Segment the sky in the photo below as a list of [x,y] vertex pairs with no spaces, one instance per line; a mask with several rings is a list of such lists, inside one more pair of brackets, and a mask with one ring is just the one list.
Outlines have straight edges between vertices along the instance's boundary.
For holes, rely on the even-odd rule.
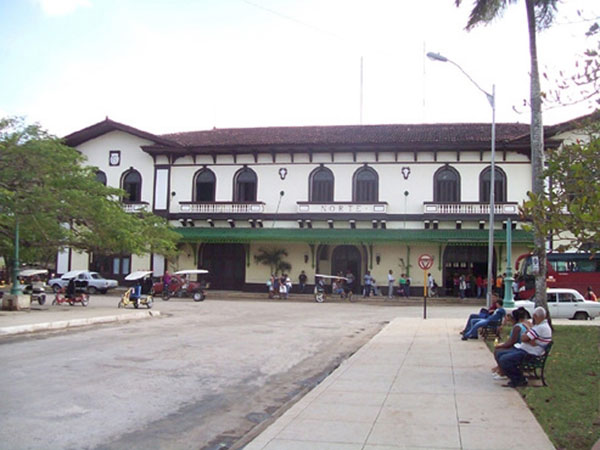
[[[529,97],[529,48],[524,0],[510,6],[501,19],[470,31],[464,29],[473,2],[465,0],[458,9],[451,0],[0,0],[0,116],[23,115],[30,122],[37,122],[59,137],[101,121],[106,117],[155,134],[217,128],[320,125],[348,125],[363,124],[471,122],[491,122],[492,110],[485,96],[454,65],[428,60],[425,52],[438,52],[460,65],[485,92],[496,91],[496,121],[530,123],[530,111],[523,101]],[[591,0],[565,0],[560,4],[554,26],[538,34],[539,69],[553,79],[562,70],[569,73],[586,49],[596,44],[585,40],[584,33],[590,25],[575,13],[582,8],[587,18],[599,15]],[[592,112],[586,104],[569,107],[553,107],[544,112],[544,124],[558,123]],[[542,89],[552,89],[553,83],[545,83]],[[361,107],[361,58],[362,62],[362,112]]]

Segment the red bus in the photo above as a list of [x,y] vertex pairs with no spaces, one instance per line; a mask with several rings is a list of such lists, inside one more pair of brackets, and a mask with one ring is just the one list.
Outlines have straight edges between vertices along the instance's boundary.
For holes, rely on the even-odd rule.
[[[578,290],[585,297],[587,293],[587,289],[590,285],[597,295],[600,291],[600,254],[593,255],[589,253],[547,253],[547,288],[569,288]],[[515,270],[518,275],[519,290],[518,299],[530,299],[535,293],[535,282],[533,270],[532,254],[525,254],[518,257],[515,264]]]

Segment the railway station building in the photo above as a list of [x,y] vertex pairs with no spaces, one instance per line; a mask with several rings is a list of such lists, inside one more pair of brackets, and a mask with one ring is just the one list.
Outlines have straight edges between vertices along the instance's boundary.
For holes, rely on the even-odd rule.
[[[381,287],[386,285],[389,269],[397,280],[401,273],[411,278],[413,289],[423,286],[423,272],[416,263],[421,254],[430,254],[435,260],[430,272],[440,286],[451,289],[454,275],[487,275],[489,219],[491,124],[472,123],[396,125],[324,126],[219,129],[158,135],[107,119],[66,136],[64,141],[87,157],[88,164],[98,168],[98,180],[127,191],[126,210],[132,213],[145,209],[166,218],[182,236],[177,257],[167,261],[162,255],[103,255],[75,253],[67,249],[57,256],[57,273],[79,268],[96,270],[108,277],[121,279],[132,270],[152,269],[157,277],[166,270],[201,268],[210,270],[213,289],[264,290],[270,267],[256,262],[255,257],[262,250],[285,249],[291,268],[288,275],[296,285],[301,271],[305,271],[311,284],[316,273],[333,274],[350,269],[359,281],[368,269]],[[529,124],[501,123],[496,125],[494,256],[494,273],[502,273],[506,268],[506,220],[512,219],[512,261],[532,247],[532,233],[523,230],[518,208],[532,185]],[[559,146],[565,136],[565,126],[546,127],[546,147]]]

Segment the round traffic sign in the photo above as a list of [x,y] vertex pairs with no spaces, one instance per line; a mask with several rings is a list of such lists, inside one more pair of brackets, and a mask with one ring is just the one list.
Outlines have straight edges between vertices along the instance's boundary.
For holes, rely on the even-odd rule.
[[419,267],[423,270],[427,270],[431,268],[433,265],[434,257],[428,254],[421,254],[418,259],[418,263]]

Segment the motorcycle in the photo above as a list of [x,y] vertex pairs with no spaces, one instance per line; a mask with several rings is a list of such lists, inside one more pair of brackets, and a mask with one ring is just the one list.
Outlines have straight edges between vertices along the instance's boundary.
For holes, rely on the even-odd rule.
[[166,301],[175,296],[180,298],[186,296],[192,297],[194,301],[198,302],[204,300],[206,296],[206,290],[208,286],[203,280],[199,281],[193,281],[189,280],[189,275],[205,275],[209,273],[207,270],[201,269],[191,269],[189,270],[182,270],[175,272],[172,276],[169,284],[166,290],[164,285],[160,282],[154,284],[153,288],[155,295],[161,294],[162,300]]
[[44,305],[46,300],[46,293],[45,295],[47,285],[39,278],[48,274],[48,270],[44,269],[26,269],[20,271],[19,276],[25,278],[25,286],[23,289],[23,294],[30,295],[31,302],[37,301],[39,305]]
[[153,306],[152,287],[152,271],[136,271],[129,274],[125,277],[125,281],[135,281],[135,286],[126,290],[118,304],[118,308],[123,308],[130,304],[132,304],[137,310],[141,305],[145,305],[149,309]]

